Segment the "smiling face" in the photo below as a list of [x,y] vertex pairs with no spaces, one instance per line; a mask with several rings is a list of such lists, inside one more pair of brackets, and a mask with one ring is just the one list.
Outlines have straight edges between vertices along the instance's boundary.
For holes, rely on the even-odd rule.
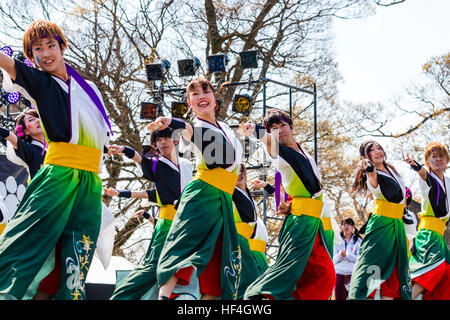
[[36,66],[42,70],[51,74],[58,74],[65,69],[63,57],[65,50],[65,46],[60,46],[57,40],[53,38],[43,38],[39,41],[32,44],[32,55],[31,60]]
[[215,92],[209,83],[201,81],[196,81],[198,82],[194,82],[188,86],[187,95],[187,101],[189,105],[194,112],[199,118],[207,120],[215,118],[215,113],[217,105],[216,100]]
[[367,152],[367,155],[374,165],[378,164],[382,164],[385,159],[385,153],[383,148],[377,143],[373,143],[370,147]]

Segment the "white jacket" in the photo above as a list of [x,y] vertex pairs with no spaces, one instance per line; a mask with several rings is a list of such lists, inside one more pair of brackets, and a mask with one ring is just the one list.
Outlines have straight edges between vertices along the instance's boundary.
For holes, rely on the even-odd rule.
[[[339,246],[335,246],[334,250],[334,254],[333,261],[335,265],[335,270],[336,274],[347,275],[351,275],[356,261],[359,253],[360,246],[362,239],[360,238],[357,239],[356,243],[354,242],[353,237],[347,242],[344,238]],[[342,257],[340,253],[342,249],[346,251],[346,256]]]

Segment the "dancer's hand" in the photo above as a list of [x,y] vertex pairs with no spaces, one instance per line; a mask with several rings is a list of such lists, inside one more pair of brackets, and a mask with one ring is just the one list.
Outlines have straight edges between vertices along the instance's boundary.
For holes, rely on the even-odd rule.
[[108,148],[108,155],[122,155],[125,147],[123,146],[113,145],[109,145]]
[[162,130],[166,128],[171,124],[172,118],[166,117],[158,117],[156,120],[148,125],[147,124],[147,129],[151,130],[149,131]]
[[362,159],[359,163],[359,165],[358,165],[360,169],[367,172],[368,173],[370,173],[374,171],[374,167],[372,163],[371,163],[369,159]]
[[404,161],[410,165],[413,166],[417,165],[416,161],[408,154],[407,154],[405,159]]
[[252,181],[251,180],[251,185],[255,188],[264,188],[267,184],[267,182],[262,180],[256,179]]
[[103,190],[108,196],[113,197],[118,196],[119,194],[119,193],[116,189],[112,188],[103,188]]
[[[134,218],[139,218],[144,217],[144,213],[147,211],[144,210],[140,210],[138,211],[131,216]],[[155,224],[155,220],[152,215],[149,215],[148,219],[154,226]]]
[[344,257],[346,256],[346,252],[343,248],[340,253],[341,256]]
[[253,137],[256,126],[254,123],[241,123],[238,128],[238,133],[248,137]]

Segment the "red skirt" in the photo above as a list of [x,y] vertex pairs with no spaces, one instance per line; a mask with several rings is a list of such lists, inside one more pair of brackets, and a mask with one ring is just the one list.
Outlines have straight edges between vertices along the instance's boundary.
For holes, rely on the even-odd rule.
[[[397,261],[392,272],[390,276],[381,284],[380,289],[380,296],[384,296],[389,297],[396,299],[397,298],[401,298],[400,284],[398,274],[398,263]],[[375,296],[376,290],[375,290],[368,296],[374,300]]]
[[[199,285],[201,294],[208,294],[212,296],[221,296],[221,270],[222,250],[223,236],[221,231],[216,241],[215,247],[211,258],[203,272],[199,276]],[[193,268],[192,266],[180,269],[174,275],[179,279],[177,283],[181,285],[187,285],[189,284]],[[177,295],[172,295],[171,298],[172,299]]]
[[445,261],[440,264],[440,265],[426,273],[412,280],[413,283],[416,282],[420,284],[425,290],[423,294],[423,300],[450,300],[450,265]]

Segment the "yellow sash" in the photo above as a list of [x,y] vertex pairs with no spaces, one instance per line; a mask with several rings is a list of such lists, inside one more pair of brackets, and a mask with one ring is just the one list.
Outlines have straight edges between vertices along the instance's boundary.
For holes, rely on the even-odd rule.
[[3,224],[0,224],[0,236],[6,227],[6,224],[5,223],[1,223]]
[[232,195],[236,186],[237,181],[238,177],[237,175],[231,172],[219,167],[212,169],[198,169],[195,176],[194,176],[193,180],[199,179],[203,181],[220,190]]
[[404,204],[399,204],[383,200],[381,200],[377,199],[374,206],[373,213],[379,215],[395,219],[401,219],[403,215],[404,209]]
[[265,253],[266,246],[266,242],[265,242],[261,240],[254,239],[250,239],[249,242],[251,252],[252,251],[256,251],[260,252]]
[[332,230],[331,218],[329,217],[323,217],[325,218],[321,218],[323,225],[323,227],[325,231],[330,230]]
[[236,223],[236,225],[237,233],[241,235],[247,239],[248,241],[253,233],[253,227],[248,224],[244,222],[238,222],[240,223]]
[[99,173],[101,160],[101,150],[93,148],[62,142],[50,142],[44,161],[44,164],[50,164],[93,172],[95,173]]
[[162,219],[173,221],[174,217],[176,213],[176,210],[174,206],[169,204],[164,206],[163,205],[160,209],[160,212],[159,217]]
[[420,222],[418,229],[425,229],[433,231],[438,233],[442,235],[443,237],[445,229],[446,225],[444,221],[438,218],[430,216],[422,216]]
[[292,204],[291,213],[298,216],[302,215],[306,215],[318,218],[320,219],[323,205],[322,201],[311,198],[306,198],[294,197],[292,200]]

